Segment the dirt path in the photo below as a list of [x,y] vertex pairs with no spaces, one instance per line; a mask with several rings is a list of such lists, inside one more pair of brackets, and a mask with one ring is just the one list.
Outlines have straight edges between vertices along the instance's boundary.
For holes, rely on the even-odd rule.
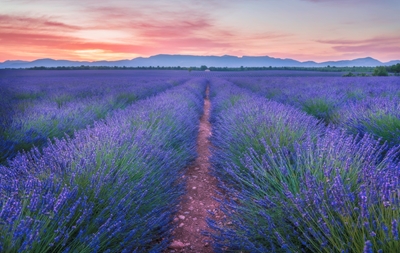
[[197,139],[197,148],[198,156],[192,166],[188,170],[186,175],[187,179],[187,194],[182,199],[179,212],[174,220],[179,225],[173,233],[175,239],[171,244],[168,252],[199,252],[204,253],[213,252],[212,247],[209,242],[209,238],[201,234],[202,231],[209,231],[206,221],[210,211],[216,213],[218,219],[219,203],[213,199],[217,188],[217,179],[209,174],[209,170],[210,164],[209,160],[210,152],[209,148],[210,144],[209,138],[211,135],[211,125],[209,121],[210,111],[209,88],[207,86],[206,97],[204,103],[204,112],[200,120],[200,124],[199,133]]

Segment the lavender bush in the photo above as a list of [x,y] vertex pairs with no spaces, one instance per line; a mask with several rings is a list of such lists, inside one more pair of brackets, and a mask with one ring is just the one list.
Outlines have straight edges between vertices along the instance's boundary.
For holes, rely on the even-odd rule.
[[[395,148],[387,148],[366,133],[363,137],[352,136],[341,130],[322,125],[314,118],[292,107],[269,101],[259,96],[251,94],[225,82],[214,80],[211,87],[214,118],[214,132],[212,141],[215,146],[212,158],[213,172],[219,179],[228,196],[223,203],[223,208],[228,217],[225,224],[231,224],[223,227],[212,220],[208,222],[214,229],[212,235],[216,241],[215,248],[217,252],[231,251],[266,252],[357,252],[370,251],[395,252],[400,246],[398,220],[400,213],[400,165],[395,158],[399,151]],[[241,96],[232,106],[226,106],[231,97]]]
[[297,77],[253,78],[249,77],[245,78],[236,77],[230,79],[239,86],[247,88],[263,96],[276,101],[294,106],[323,121],[327,124],[333,124],[345,129],[350,133],[357,135],[371,134],[377,139],[388,142],[391,146],[400,144],[399,137],[399,116],[397,112],[398,103],[400,96],[400,79],[397,77],[383,78],[377,77],[361,77],[349,79],[334,77]]
[[349,104],[346,108],[342,108],[339,112],[341,115],[341,125],[351,133],[363,135],[368,134],[372,134],[375,138],[387,143],[392,146],[400,144],[400,100],[396,97],[375,97],[373,98],[368,98],[358,102]]
[[5,252],[159,252],[165,249],[171,239],[172,220],[179,197],[183,192],[183,186],[177,180],[183,174],[183,169],[195,156],[196,137],[206,83],[204,79],[193,79],[185,84],[169,90],[154,97],[140,101],[117,112],[103,120],[95,122],[93,127],[77,131],[73,138],[56,139],[41,151],[37,149],[20,154],[10,161],[8,166],[0,166],[0,251]]

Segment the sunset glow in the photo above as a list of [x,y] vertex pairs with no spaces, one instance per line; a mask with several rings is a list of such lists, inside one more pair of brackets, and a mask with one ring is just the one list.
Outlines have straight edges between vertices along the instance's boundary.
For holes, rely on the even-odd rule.
[[384,61],[400,59],[400,1],[396,0],[335,0],[255,0],[241,1],[237,0],[167,1],[119,0],[107,3],[91,0],[30,0],[0,0],[0,61],[11,60],[33,60],[41,58],[48,58],[74,60],[109,60],[130,59],[141,56],[146,57],[158,54],[231,55],[241,56],[246,55],[291,58],[302,61],[312,60],[319,61],[360,58],[369,56]]

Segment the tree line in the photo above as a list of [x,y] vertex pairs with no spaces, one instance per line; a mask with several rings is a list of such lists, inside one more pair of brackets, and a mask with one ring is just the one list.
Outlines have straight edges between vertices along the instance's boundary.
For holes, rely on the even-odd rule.
[[375,68],[372,75],[375,76],[387,76],[390,74],[388,73],[393,73],[396,75],[400,75],[400,63],[395,64],[397,65],[385,66],[379,66]]
[[69,66],[47,67],[41,66],[37,67],[25,68],[31,70],[129,70],[185,70],[190,72],[193,71],[203,71],[207,70],[214,71],[250,71],[273,70],[287,70],[310,71],[333,72],[349,72],[348,76],[357,76],[351,73],[356,72],[360,73],[364,76],[370,73],[375,76],[382,76],[389,75],[389,73],[400,74],[400,63],[390,66],[368,67],[360,67],[356,66],[350,67],[338,67],[334,66],[316,67],[271,67],[273,66],[265,67],[243,67],[245,66],[237,67],[208,67],[205,65],[198,67],[185,67],[177,66],[173,67],[157,66],[158,67],[150,66],[131,67],[121,66],[90,66],[86,65],[76,66]]

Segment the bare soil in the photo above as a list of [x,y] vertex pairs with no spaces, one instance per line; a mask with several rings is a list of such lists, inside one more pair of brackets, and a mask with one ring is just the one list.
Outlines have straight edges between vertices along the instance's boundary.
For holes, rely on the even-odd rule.
[[211,231],[206,222],[206,218],[211,216],[209,212],[215,213],[214,218],[219,218],[219,203],[215,200],[217,188],[217,179],[209,174],[209,170],[210,164],[209,160],[210,152],[209,148],[210,144],[209,138],[212,134],[211,129],[211,125],[209,121],[210,113],[209,86],[207,87],[206,96],[204,103],[204,112],[200,120],[200,125],[197,140],[197,150],[198,156],[193,165],[188,168],[187,173],[184,177],[186,177],[186,194],[182,197],[180,205],[180,210],[173,221],[177,223],[177,228],[173,231],[174,239],[167,252],[202,252],[206,253],[213,252],[212,246],[210,242],[210,238],[202,235],[201,231]]

